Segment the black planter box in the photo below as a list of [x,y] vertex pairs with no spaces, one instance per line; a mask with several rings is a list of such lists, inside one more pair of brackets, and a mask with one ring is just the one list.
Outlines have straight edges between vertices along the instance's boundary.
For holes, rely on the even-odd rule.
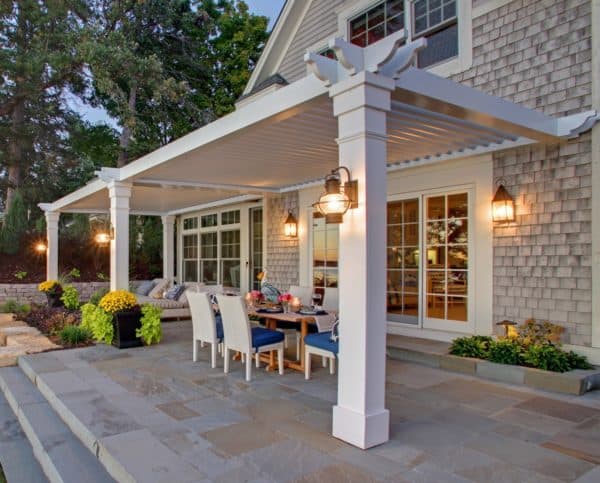
[[48,305],[48,307],[53,308],[61,307],[64,305],[61,299],[62,293],[58,293],[56,292],[52,293],[50,292],[46,292],[46,296]]
[[142,339],[136,336],[136,329],[141,328],[141,319],[142,315],[141,311],[117,312],[113,317],[114,335],[112,345],[120,349],[142,346]]

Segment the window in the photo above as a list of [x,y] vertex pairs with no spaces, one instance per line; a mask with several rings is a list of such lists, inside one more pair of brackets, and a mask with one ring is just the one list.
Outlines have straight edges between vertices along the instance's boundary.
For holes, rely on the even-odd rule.
[[[406,27],[408,37],[412,40],[422,37],[426,37],[428,41],[428,46],[418,54],[418,67],[424,68],[458,56],[458,21],[456,0],[386,0],[376,4],[366,11],[349,20],[349,36],[351,42],[362,47],[372,44],[397,31]],[[410,18],[410,23],[405,25],[406,18]]]
[[240,287],[240,230],[228,230],[226,231],[221,231],[221,281],[222,285],[238,288]]
[[338,287],[338,257],[339,229],[337,224],[326,224],[324,217],[313,216],[313,286],[318,288],[333,287]]
[[197,281],[198,277],[198,236],[195,234],[183,236],[183,281],[188,282]]
[[203,215],[201,218],[201,226],[202,228],[215,227],[217,226],[218,222],[217,214],[210,214],[208,215]]
[[198,226],[198,220],[197,216],[192,218],[185,218],[183,221],[183,229],[185,230],[189,230],[196,229]]
[[250,213],[250,275],[249,286],[251,289],[260,290],[261,283],[257,278],[258,274],[263,270],[263,212],[262,208],[251,208]]
[[221,224],[223,225],[238,224],[240,223],[240,210],[232,210],[234,211],[229,211],[221,213]]
[[207,285],[218,284],[218,234],[215,230],[215,232],[201,233],[201,281]]

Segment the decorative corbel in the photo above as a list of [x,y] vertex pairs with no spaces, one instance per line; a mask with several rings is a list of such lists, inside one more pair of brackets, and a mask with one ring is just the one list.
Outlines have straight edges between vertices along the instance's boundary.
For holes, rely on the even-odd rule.
[[324,82],[326,86],[330,86],[338,81],[338,62],[335,60],[327,58],[327,57],[310,52],[306,52],[304,56],[304,61],[307,67],[307,71],[314,74],[318,79]]
[[347,70],[349,75],[354,75],[358,72],[364,70],[365,59],[364,58],[364,49],[346,41],[341,38],[334,38],[329,41],[329,47],[334,51],[339,62],[342,67]]
[[99,179],[106,183],[110,183],[112,181],[120,181],[120,169],[118,168],[102,167],[100,170],[95,172]]
[[394,48],[383,62],[377,65],[377,71],[379,73],[395,79],[399,78],[402,72],[413,65],[417,53],[427,46],[427,39],[422,37],[414,41],[399,48]]
[[577,137],[581,134],[591,129],[596,123],[600,121],[600,115],[595,109],[583,112],[557,119],[557,135],[569,139],[573,139]]

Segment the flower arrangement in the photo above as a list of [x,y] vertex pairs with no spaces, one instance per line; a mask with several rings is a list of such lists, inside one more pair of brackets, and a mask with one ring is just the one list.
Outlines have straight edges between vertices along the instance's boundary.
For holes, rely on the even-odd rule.
[[263,296],[263,294],[258,290],[252,290],[250,293],[250,297],[253,301],[257,302],[261,300]]
[[103,296],[99,303],[99,307],[109,314],[114,314],[118,312],[126,311],[134,309],[137,305],[137,300],[134,294],[126,290],[116,290],[110,292]]
[[293,296],[289,293],[284,293],[278,296],[278,300],[281,305],[283,308],[284,312],[288,313],[289,306],[292,300]]
[[62,293],[62,285],[56,280],[46,280],[38,285],[38,290],[45,293],[56,294]]

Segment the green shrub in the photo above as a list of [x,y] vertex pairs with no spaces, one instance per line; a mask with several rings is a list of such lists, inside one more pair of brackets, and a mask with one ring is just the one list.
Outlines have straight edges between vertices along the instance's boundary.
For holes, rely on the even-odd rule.
[[162,329],[160,320],[162,313],[162,308],[149,304],[143,304],[141,307],[142,314],[141,321],[141,328],[136,330],[136,336],[142,338],[145,344],[150,345],[155,343],[159,343],[162,337]]
[[523,354],[523,362],[528,366],[540,369],[556,372],[565,372],[571,369],[569,362],[569,357],[567,353],[550,344],[540,344],[536,345],[529,345],[525,350]]
[[0,235],[0,247],[2,252],[9,255],[14,255],[18,253],[20,249],[21,239],[26,232],[28,223],[27,216],[27,211],[22,196],[19,191],[15,191],[9,210],[6,214]]
[[79,298],[79,294],[76,288],[70,285],[64,286],[62,297],[61,295],[61,300],[63,303],[65,308],[69,310],[75,310],[79,308],[80,303]]
[[489,351],[487,359],[492,362],[503,364],[518,365],[521,361],[522,348],[517,341],[510,339],[500,339],[489,342]]
[[0,305],[0,313],[9,313],[22,314],[30,312],[31,308],[30,304],[24,303],[19,303],[17,300],[9,299],[5,301],[5,303]]
[[92,338],[92,334],[90,330],[84,327],[73,325],[68,325],[63,328],[58,334],[62,345],[76,346],[80,344],[85,344],[89,342]]
[[98,305],[101,299],[109,292],[108,288],[100,288],[91,295],[89,302],[90,303],[94,305]]
[[469,337],[464,337],[455,339],[450,348],[450,354],[463,357],[486,359],[488,354],[489,345],[492,341],[492,338],[487,336],[473,336]]
[[18,279],[18,280],[22,280],[26,278],[28,274],[28,272],[24,271],[18,271],[14,273],[14,277]]
[[82,318],[81,327],[90,330],[95,341],[111,344],[114,336],[113,316],[94,304],[89,303],[83,305],[81,308]]
[[572,351],[567,352],[568,363],[571,369],[583,369],[587,370],[595,368],[590,364],[585,356],[582,356]]

